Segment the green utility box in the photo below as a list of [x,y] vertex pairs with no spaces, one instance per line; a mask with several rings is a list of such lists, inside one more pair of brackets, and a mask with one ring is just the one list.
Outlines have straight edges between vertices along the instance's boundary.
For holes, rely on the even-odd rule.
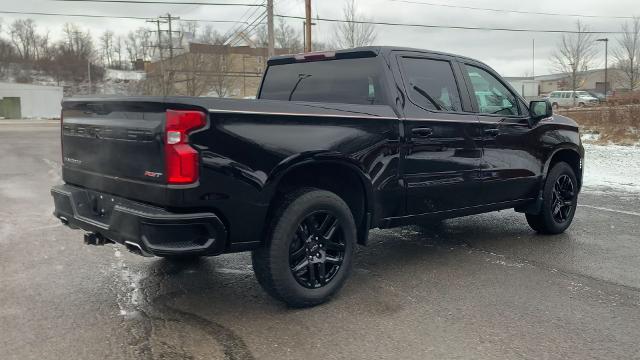
[[19,97],[5,97],[0,99],[0,117],[12,119],[21,119],[21,103]]

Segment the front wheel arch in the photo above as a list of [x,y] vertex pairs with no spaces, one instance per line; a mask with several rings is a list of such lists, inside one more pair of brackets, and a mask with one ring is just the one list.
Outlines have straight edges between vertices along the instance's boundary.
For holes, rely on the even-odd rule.
[[582,170],[583,164],[581,152],[577,146],[568,145],[560,147],[554,150],[545,163],[543,171],[543,178],[541,184],[541,188],[543,187],[551,168],[558,162],[565,162],[572,167],[578,183],[578,190],[580,190],[582,185]]

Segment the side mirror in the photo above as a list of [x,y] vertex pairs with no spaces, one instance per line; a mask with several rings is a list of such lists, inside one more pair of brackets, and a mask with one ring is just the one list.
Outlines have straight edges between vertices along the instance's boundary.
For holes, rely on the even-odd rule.
[[551,117],[553,114],[553,109],[551,104],[549,100],[534,100],[536,101],[531,101],[529,106],[531,121],[531,125],[535,125],[537,123],[541,120],[545,118]]

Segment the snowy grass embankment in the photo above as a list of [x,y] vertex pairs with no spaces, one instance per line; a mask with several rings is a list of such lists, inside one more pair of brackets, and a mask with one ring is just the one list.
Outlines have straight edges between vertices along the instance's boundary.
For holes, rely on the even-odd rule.
[[584,144],[585,154],[584,189],[588,191],[591,190],[603,190],[610,189],[618,191],[631,192],[640,192],[640,146],[600,145]]

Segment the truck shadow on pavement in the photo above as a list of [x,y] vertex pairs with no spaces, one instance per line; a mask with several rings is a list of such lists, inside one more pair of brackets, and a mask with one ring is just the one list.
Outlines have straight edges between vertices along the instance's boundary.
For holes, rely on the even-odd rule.
[[[344,289],[333,301],[312,309],[290,309],[269,297],[261,289],[254,278],[248,254],[234,254],[202,259],[193,263],[169,261],[162,259],[138,263],[136,267],[144,274],[141,284],[144,299],[141,309],[147,319],[148,335],[151,339],[147,352],[166,358],[189,358],[191,350],[203,345],[204,338],[212,340],[202,351],[216,351],[226,359],[254,359],[249,347],[240,333],[253,333],[271,323],[285,320],[303,324],[307,321],[313,322],[318,313],[348,311],[353,316],[390,316],[412,305],[416,300],[409,289],[413,286],[425,287],[429,277],[449,276],[456,271],[467,271],[460,268],[460,258],[470,251],[484,251],[483,247],[500,242],[509,242],[516,246],[523,245],[544,249],[567,240],[568,234],[552,238],[535,235],[522,220],[511,217],[497,227],[495,217],[484,216],[467,219],[460,219],[423,227],[414,226],[395,229],[371,231],[369,246],[358,249],[352,277]],[[185,344],[180,338],[155,340],[153,335],[168,323],[178,326],[191,337],[199,338],[201,345]],[[408,273],[426,274],[427,278],[414,283],[403,283],[395,279],[406,278]]]

